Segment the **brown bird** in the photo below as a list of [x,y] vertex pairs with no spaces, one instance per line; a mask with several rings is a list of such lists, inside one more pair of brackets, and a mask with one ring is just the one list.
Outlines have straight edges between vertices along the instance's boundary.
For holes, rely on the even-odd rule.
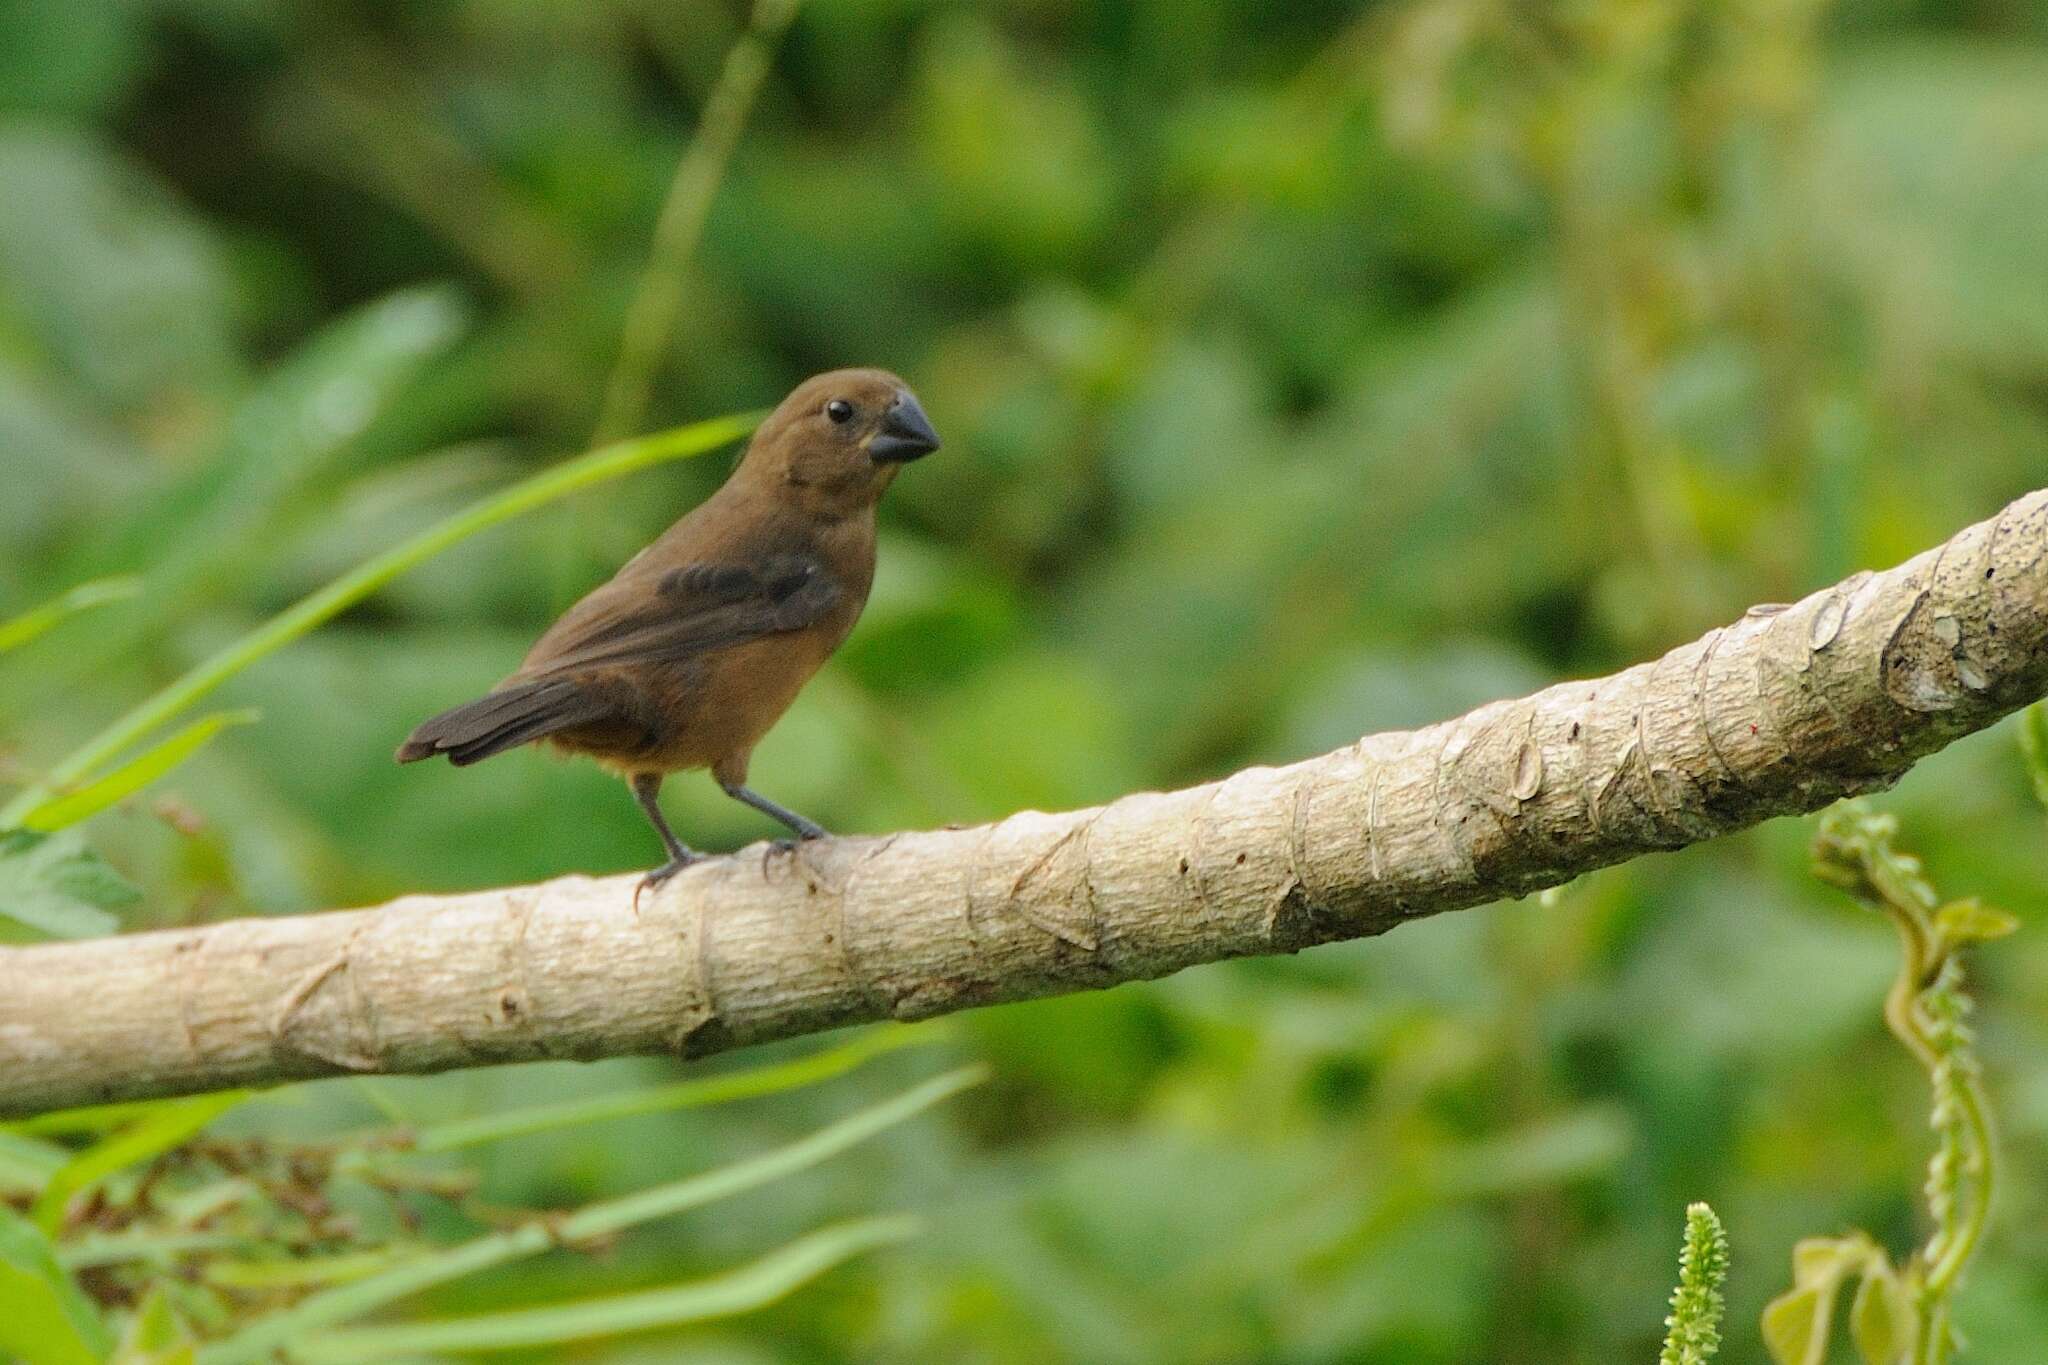
[[823,837],[824,829],[745,786],[751,752],[855,624],[869,593],[876,563],[876,503],[903,464],[938,449],[939,439],[904,381],[882,370],[848,369],[816,376],[797,387],[760,426],[727,482],[545,631],[517,671],[487,695],[422,723],[396,752],[401,764],[439,755],[462,767],[540,739],[570,753],[584,753],[625,779],[662,840],[669,857],[642,885],[656,885],[700,858],[671,831],[657,801],[666,774],[707,767],[727,794],[786,825],[801,840]]

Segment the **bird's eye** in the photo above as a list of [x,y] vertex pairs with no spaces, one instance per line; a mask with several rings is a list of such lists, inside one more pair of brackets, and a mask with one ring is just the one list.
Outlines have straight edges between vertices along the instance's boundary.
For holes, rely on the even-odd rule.
[[842,399],[832,399],[825,406],[825,413],[834,424],[843,424],[850,420],[853,415],[854,409],[850,403]]

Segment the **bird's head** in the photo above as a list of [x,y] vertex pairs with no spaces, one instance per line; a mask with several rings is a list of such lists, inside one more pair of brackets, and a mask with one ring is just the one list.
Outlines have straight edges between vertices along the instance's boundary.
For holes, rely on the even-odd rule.
[[831,371],[802,382],[760,425],[741,462],[742,471],[817,510],[847,512],[871,506],[904,464],[937,450],[941,442],[906,382],[886,371],[862,368]]

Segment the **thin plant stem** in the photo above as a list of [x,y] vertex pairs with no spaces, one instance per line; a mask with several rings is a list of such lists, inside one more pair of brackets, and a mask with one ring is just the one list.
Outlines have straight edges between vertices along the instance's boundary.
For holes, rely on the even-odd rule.
[[1973,1076],[1958,1083],[1955,1097],[1962,1113],[1963,1125],[1976,1149],[1976,1158],[1972,1163],[1975,1175],[1969,1212],[1928,1274],[1928,1291],[1945,1297],[1976,1250],[1989,1219],[1996,1183],[1996,1163],[1992,1158],[1993,1138],[1989,1107],[1980,1081]]
[[632,430],[642,419],[655,373],[679,308],[688,264],[701,238],[709,211],[768,70],[770,55],[795,15],[801,0],[757,0],[746,32],[729,48],[719,79],[707,99],[699,125],[678,164],[656,226],[648,260],[627,313],[619,353],[608,382],[592,443],[604,443]]
[[1900,938],[1901,962],[1883,1010],[1888,1027],[1927,1072],[1934,1098],[1932,1126],[1938,1139],[1924,1190],[1934,1230],[1901,1270],[1915,1323],[1910,1352],[1911,1365],[1947,1365],[1957,1342],[1950,1324],[1954,1291],[1988,1228],[1997,1186],[1996,1140],[1991,1110],[1966,1022],[1972,1003],[1965,985],[1960,949],[1970,943],[2001,936],[2018,926],[2011,916],[1966,901],[1943,905],[1918,860],[1895,849],[1896,821],[1850,801],[1825,818],[1816,846],[1815,872],[1891,918]]

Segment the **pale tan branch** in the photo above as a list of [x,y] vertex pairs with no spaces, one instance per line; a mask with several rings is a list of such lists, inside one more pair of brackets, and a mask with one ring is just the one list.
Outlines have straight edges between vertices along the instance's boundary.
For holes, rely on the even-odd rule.
[[1158,977],[1200,963],[1377,934],[1407,919],[1526,893],[1646,852],[1680,847],[1894,782],[1915,760],[2048,693],[2048,490],[1887,573],[1862,573],[1791,606],[1763,606],[1660,659],[1607,678],[1563,684],[1418,731],[1371,736],[1329,755],[1177,792],[1132,794],[1097,810],[1019,813],[988,827],[828,841],[766,858],[760,846],[685,872],[633,911],[633,877],[567,878],[532,887],[400,900],[372,909],[245,921],[93,941],[0,949],[0,1114],[354,1072],[425,1072],[502,1062],[666,1052],[689,1057],[871,1020],[919,1018],[974,1006]]

